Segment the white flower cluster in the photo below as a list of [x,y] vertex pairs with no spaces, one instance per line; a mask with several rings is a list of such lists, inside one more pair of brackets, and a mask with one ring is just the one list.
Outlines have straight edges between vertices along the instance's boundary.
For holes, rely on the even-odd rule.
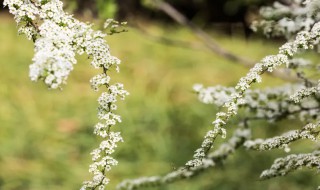
[[22,26],[19,28],[19,32],[27,35],[28,39],[32,39],[36,36],[38,31],[36,27],[29,21],[33,21],[37,19],[37,15],[39,15],[39,9],[32,3],[28,1],[18,0],[4,0],[3,3],[4,6],[8,6],[10,11],[14,16],[14,17],[17,22],[17,23]]
[[292,154],[288,156],[283,158],[279,158],[275,160],[270,169],[263,171],[260,177],[260,178],[265,179],[271,178],[279,176],[283,176],[286,175],[291,172],[304,167],[311,169],[316,168],[319,172],[320,170],[320,151],[316,151],[311,153],[305,154]]
[[66,14],[63,10],[63,5],[61,1],[57,0],[37,0],[32,1],[14,0],[5,0],[3,4],[8,6],[11,13],[15,15],[16,20],[20,26],[19,30],[26,34],[29,39],[33,39],[35,42],[35,55],[33,59],[33,63],[30,67],[30,76],[31,80],[36,81],[40,79],[44,81],[47,86],[54,89],[59,87],[66,82],[68,76],[73,69],[73,64],[77,63],[74,57],[76,53],[81,54],[85,52],[92,58],[91,64],[96,68],[103,68],[107,70],[112,67],[115,67],[117,71],[120,62],[117,58],[110,55],[109,48],[104,39],[105,35],[99,31],[94,31],[90,26],[75,19],[70,15]]
[[81,189],[85,190],[88,189],[104,189],[107,184],[109,183],[109,179],[105,176],[106,172],[110,171],[112,166],[114,166],[118,164],[117,159],[116,161],[113,157],[109,156],[114,152],[118,142],[123,142],[123,140],[119,132],[110,132],[104,137],[108,137],[108,139],[101,142],[99,148],[95,149],[91,152],[93,162],[90,166],[89,172],[93,174],[94,176],[92,181],[86,181],[85,180],[84,185]]
[[320,9],[320,2],[317,0],[312,0],[307,2],[303,0],[290,0],[285,3],[278,2],[274,2],[273,6],[268,7],[264,7],[260,10],[260,14],[263,18],[262,20],[253,22],[252,27],[255,31],[260,30],[267,36],[284,36],[289,39],[294,36],[300,31],[304,30],[309,31],[314,24],[320,20],[320,14],[318,10]]
[[[254,115],[246,119],[258,120],[259,119],[266,120],[273,122],[279,119],[287,118],[290,119],[297,118],[296,115],[298,115],[301,121],[304,121],[312,119],[320,119],[320,115],[318,113],[320,110],[320,104],[318,96],[310,96],[302,101],[302,92],[304,92],[304,97],[306,97],[305,93],[310,92],[310,90],[306,90],[303,84],[297,84],[293,85],[287,84],[285,85],[261,90],[257,89],[253,90],[249,89],[243,93],[243,97],[236,103],[237,109],[241,108],[245,110],[246,115]],[[232,99],[231,94],[235,93],[235,89],[230,87],[217,86],[204,88],[202,85],[196,84],[194,89],[197,94],[200,101],[207,104],[213,104],[217,106],[221,106],[229,100]],[[317,87],[312,87],[313,91],[313,94],[315,94]],[[296,95],[291,94],[300,94],[300,96]],[[299,102],[295,102],[298,98]]]
[[75,57],[75,47],[72,46],[72,40],[75,32],[65,27],[62,27],[55,23],[50,20],[45,20],[39,28],[41,37],[36,40],[35,45],[35,54],[33,59],[33,63],[30,67],[30,77],[32,81],[36,81],[39,79],[43,79],[46,85],[50,88],[57,89],[55,88],[61,87],[61,84],[65,83],[70,73],[73,69],[73,64],[77,63],[76,62]]
[[230,88],[218,85],[218,86],[209,87],[205,88],[204,87],[202,84],[196,84],[193,86],[193,90],[198,94],[198,100],[206,104],[213,104],[220,107],[221,106],[225,104],[227,102],[231,100],[231,95],[235,93],[236,92],[234,88]]
[[304,99],[308,97],[313,96],[319,97],[320,89],[320,81],[319,81],[317,86],[316,87],[304,88],[300,90],[294,94],[290,97],[292,101],[296,102],[294,103],[298,103],[300,102]]
[[109,180],[105,175],[117,161],[110,156],[114,151],[118,142],[123,142],[120,133],[111,131],[112,126],[121,121],[121,117],[113,112],[117,109],[116,103],[118,99],[124,99],[128,92],[124,90],[123,85],[118,83],[110,85],[110,77],[107,73],[110,69],[114,68],[119,71],[120,60],[110,54],[109,47],[104,39],[106,35],[99,31],[92,30],[92,26],[79,21],[63,11],[63,3],[59,0],[4,0],[4,5],[9,7],[10,13],[14,14],[19,27],[19,31],[25,34],[31,40],[35,41],[35,54],[33,59],[33,63],[30,67],[30,77],[32,81],[43,80],[46,85],[52,89],[60,88],[66,81],[76,62],[75,55],[86,53],[92,59],[91,64],[94,68],[103,70],[102,74],[97,75],[90,80],[92,88],[96,91],[101,87],[105,87],[106,91],[98,98],[99,108],[98,117],[100,121],[95,127],[94,133],[101,137],[106,139],[100,145],[100,147],[92,152],[92,157],[93,163],[90,167],[90,171],[94,176],[92,180],[84,183],[82,189],[103,189]]
[[97,75],[93,77],[90,81],[91,85],[91,87],[94,91],[98,91],[101,86],[109,84],[111,78],[109,77],[111,76],[109,76],[104,73]]
[[123,89],[123,85],[118,83],[117,84],[108,86],[108,92],[104,92],[98,99],[99,106],[98,109],[98,117],[100,121],[95,127],[94,132],[97,135],[103,137],[101,138],[106,138],[108,135],[110,128],[116,124],[121,122],[121,117],[113,112],[118,109],[116,103],[118,98],[123,99],[124,99],[127,94],[128,96],[128,92]]
[[107,34],[111,35],[114,34],[125,32],[129,31],[126,28],[127,22],[119,22],[113,19],[107,19],[104,24],[104,26],[103,26],[106,31],[107,29]]
[[300,139],[309,139],[313,141],[318,141],[318,137],[320,133],[320,123],[314,124],[310,123],[304,127],[300,130],[293,130],[281,135],[282,136],[278,136],[271,138],[267,139],[263,139],[249,140],[244,143],[244,145],[247,149],[258,150],[262,151],[269,150],[277,148],[284,148],[285,151],[289,153],[290,149],[288,146],[290,143],[296,141]]

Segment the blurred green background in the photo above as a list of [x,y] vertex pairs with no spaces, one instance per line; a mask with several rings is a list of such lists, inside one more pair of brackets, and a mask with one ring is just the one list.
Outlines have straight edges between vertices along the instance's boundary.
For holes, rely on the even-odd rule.
[[[198,102],[196,95],[192,93],[192,84],[201,83],[208,85],[222,85],[233,86],[249,69],[217,56],[204,48],[196,49],[168,46],[155,41],[133,28],[129,28],[129,32],[107,37],[113,54],[122,60],[121,73],[112,73],[112,80],[123,83],[131,95],[124,101],[120,103],[119,113],[124,121],[118,126],[126,142],[121,144],[114,156],[119,160],[119,165],[110,172],[111,183],[108,189],[114,189],[115,185],[126,178],[164,174],[184,164],[192,155],[215,116],[217,108]],[[0,190],[62,190],[79,189],[83,180],[90,179],[88,168],[90,161],[90,151],[98,145],[99,141],[92,133],[96,121],[97,99],[99,95],[90,89],[89,80],[97,71],[92,68],[85,56],[77,57],[79,61],[62,91],[48,90],[43,84],[31,82],[28,77],[28,67],[33,55],[33,44],[22,36],[17,35],[17,27],[11,15],[2,12],[0,19],[0,54],[1,60],[0,81]],[[311,171],[300,171],[286,177],[265,181],[259,181],[260,172],[270,166],[274,158],[285,155],[284,151],[260,152],[248,152],[240,149],[238,153],[228,158],[224,166],[211,169],[195,178],[155,189],[168,190],[254,190],[313,189],[318,185],[317,174]],[[242,33],[229,35],[210,29],[206,30],[224,47],[237,54],[255,60],[276,52],[280,42],[256,37],[246,38]],[[186,29],[171,23],[144,21],[142,26],[155,36],[165,36],[172,39],[185,40],[199,47],[203,45]],[[259,122],[255,128],[255,133],[262,137],[272,136],[293,127],[288,121],[281,126]],[[265,76],[263,86],[272,86],[285,83],[281,80]],[[296,143],[293,152],[305,151],[313,145]],[[235,119],[230,125],[230,135],[236,123]],[[222,143],[221,138],[217,143]]]

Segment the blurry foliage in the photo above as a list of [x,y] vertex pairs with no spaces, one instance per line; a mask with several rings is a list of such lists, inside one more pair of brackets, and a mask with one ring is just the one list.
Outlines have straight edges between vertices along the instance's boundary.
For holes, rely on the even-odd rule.
[[[248,11],[257,10],[257,6],[258,7],[272,3],[274,0],[203,0],[170,0],[172,1],[167,1],[188,17],[190,19],[194,19],[201,20],[201,22],[222,22],[233,22],[233,20],[238,21],[244,20]],[[159,18],[166,18],[166,16],[158,13],[152,5],[152,0],[97,0],[91,2],[96,4],[89,7],[88,6],[84,6],[81,4],[88,3],[84,0],[64,0],[69,10],[77,10],[80,6],[84,9],[79,11],[88,12],[94,12],[93,7],[98,10],[99,17],[105,18],[111,18],[117,15],[125,9],[125,13],[120,13],[121,20],[127,17],[128,20],[130,16],[142,16],[149,19]],[[237,16],[234,18],[232,17]]]
[[115,15],[117,10],[116,0],[97,0],[97,4],[99,13],[99,17],[104,19],[107,18],[114,18]]
[[116,0],[95,0],[91,2],[91,6],[87,6],[86,1],[87,0],[63,0],[66,10],[70,12],[77,12],[77,14],[79,14],[83,16],[87,16],[87,14],[92,17],[95,13],[93,12],[98,11],[98,15],[97,16],[102,19],[112,18],[116,15],[117,7]]

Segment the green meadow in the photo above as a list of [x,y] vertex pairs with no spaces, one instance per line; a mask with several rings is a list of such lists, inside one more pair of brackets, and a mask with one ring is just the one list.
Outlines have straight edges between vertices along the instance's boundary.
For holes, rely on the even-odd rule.
[[[238,63],[232,63],[212,53],[189,31],[178,26],[163,26],[158,24],[144,23],[145,29],[157,36],[165,36],[172,39],[187,41],[199,48],[169,46],[158,42],[131,27],[128,32],[107,37],[112,53],[122,60],[121,73],[112,72],[111,81],[123,83],[131,95],[121,104],[118,112],[124,121],[117,127],[126,141],[118,147],[115,156],[119,161],[119,165],[113,168],[109,175],[111,179],[110,189],[115,189],[116,184],[124,179],[163,174],[174,170],[189,160],[215,117],[218,108],[200,103],[192,90],[193,83],[233,86],[249,69]],[[49,90],[41,82],[35,83],[30,81],[28,75],[29,65],[32,61],[33,53],[33,43],[18,35],[16,25],[10,16],[0,15],[0,172],[0,190],[62,190],[79,189],[83,180],[90,179],[88,168],[90,161],[90,151],[98,145],[99,141],[93,134],[93,127],[97,121],[97,99],[100,93],[90,90],[89,79],[99,72],[91,67],[85,56],[79,56],[77,64],[63,90]],[[259,174],[272,164],[274,158],[285,155],[284,151],[280,150],[269,152],[249,152],[242,149],[226,160],[225,165],[211,169],[192,179],[153,189],[164,190],[281,190],[285,189],[296,190],[312,190],[318,185],[315,171],[299,171],[288,176],[267,181],[259,181]],[[279,42],[257,38],[246,39],[239,35],[229,36],[219,33],[208,31],[221,45],[232,52],[254,60],[258,60],[269,54],[276,53]],[[258,137],[265,137],[282,132],[286,129],[292,128],[292,124],[284,121],[282,126],[260,122],[253,127]],[[262,86],[273,86],[285,82],[265,75]],[[293,152],[306,149],[308,144],[297,144]],[[228,127],[230,137],[237,120],[233,120]],[[224,139],[218,139],[217,144],[221,143]]]

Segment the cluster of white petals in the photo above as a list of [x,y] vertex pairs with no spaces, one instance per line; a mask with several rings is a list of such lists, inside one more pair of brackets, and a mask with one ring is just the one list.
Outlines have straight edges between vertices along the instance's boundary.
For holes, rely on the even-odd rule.
[[281,2],[276,1],[272,6],[264,7],[260,10],[260,14],[263,18],[262,20],[253,22],[252,27],[255,30],[262,30],[263,33],[268,36],[284,36],[288,38],[291,38],[300,31],[304,30],[309,31],[316,22],[320,21],[320,14],[318,10],[320,9],[320,2],[314,0],[307,2],[303,0],[290,0]]
[[113,157],[109,156],[114,152],[118,142],[123,142],[123,140],[119,132],[110,132],[104,138],[108,137],[107,140],[102,141],[99,147],[100,148],[94,149],[91,153],[93,162],[90,166],[89,172],[91,172],[94,176],[93,180],[84,182],[84,186],[81,188],[84,190],[89,188],[90,189],[104,189],[107,184],[109,183],[109,179],[105,176],[106,172],[110,171],[112,166],[114,166],[118,164],[117,159],[116,161]]
[[[247,119],[261,119],[273,122],[280,118],[294,119],[298,118],[302,121],[306,121],[312,119],[320,119],[320,115],[318,113],[320,110],[320,103],[317,96],[311,96],[311,94],[316,95],[319,91],[318,87],[305,88],[304,84],[287,84],[285,85],[263,89],[249,89],[244,92],[241,101],[236,102],[236,109],[243,109],[247,115],[253,115]],[[205,104],[213,104],[219,107],[228,101],[232,99],[232,95],[236,90],[231,87],[216,86],[212,87],[206,87],[198,84],[193,88],[198,95],[198,99]]]
[[91,65],[97,69],[101,69],[102,73],[92,78],[90,81],[92,88],[96,91],[103,86],[107,90],[98,98],[99,108],[98,116],[99,122],[95,127],[93,132],[104,139],[98,148],[91,153],[93,164],[91,164],[89,170],[93,175],[92,181],[86,181],[81,189],[103,189],[109,180],[105,175],[117,162],[111,155],[119,142],[123,141],[120,133],[111,131],[111,129],[116,123],[121,122],[121,117],[114,113],[117,109],[116,103],[118,99],[124,99],[128,92],[124,90],[123,85],[118,83],[114,84],[110,84],[110,77],[107,72],[111,69],[119,70],[120,60],[110,54],[109,47],[105,40],[106,35],[99,31],[95,31],[92,26],[79,21],[72,16],[63,11],[63,3],[59,0],[4,0],[4,5],[8,7],[10,11],[14,16],[19,28],[19,32],[25,34],[29,40],[33,40],[35,44],[33,62],[30,66],[30,77],[32,81],[42,80],[50,89],[55,89],[60,88],[65,84],[70,73],[73,69],[73,66],[76,62],[75,55],[86,53],[91,59]]
[[306,154],[293,154],[286,156],[288,157],[280,158],[276,159],[272,165],[270,169],[263,171],[260,177],[260,178],[264,179],[287,175],[289,173],[298,169],[305,168],[311,168],[309,169],[317,168],[319,172],[320,170],[320,151],[314,151],[314,152]]
[[244,146],[248,149],[258,150],[262,151],[269,150],[277,148],[283,148],[286,152],[290,152],[290,148],[288,146],[290,143],[296,141],[300,139],[309,139],[316,142],[318,141],[318,137],[320,133],[320,123],[314,124],[310,123],[304,127],[300,130],[293,130],[279,136],[274,137],[266,139],[263,139],[249,140],[244,143]]
[[300,90],[291,96],[290,95],[291,100],[295,102],[296,103],[298,103],[311,96],[319,97],[320,96],[319,92],[320,94],[320,80],[318,84],[318,85],[314,87],[304,88]]
[[110,54],[108,46],[104,38],[106,36],[102,32],[93,30],[91,25],[86,24],[77,20],[63,11],[63,5],[61,1],[57,0],[44,1],[44,0],[33,0],[28,1],[18,0],[13,1],[9,0],[5,0],[3,4],[8,6],[11,13],[15,15],[15,18],[19,26],[19,30],[25,34],[29,39],[33,39],[35,42],[35,55],[33,59],[33,63],[30,67],[30,77],[32,81],[43,80],[48,87],[53,89],[61,87],[62,84],[66,83],[67,78],[73,69],[73,66],[76,62],[75,57],[76,53],[80,54],[87,53],[92,60],[91,64],[96,68],[102,68],[107,70],[113,67],[117,70],[119,70],[118,65],[120,64],[120,60]]

